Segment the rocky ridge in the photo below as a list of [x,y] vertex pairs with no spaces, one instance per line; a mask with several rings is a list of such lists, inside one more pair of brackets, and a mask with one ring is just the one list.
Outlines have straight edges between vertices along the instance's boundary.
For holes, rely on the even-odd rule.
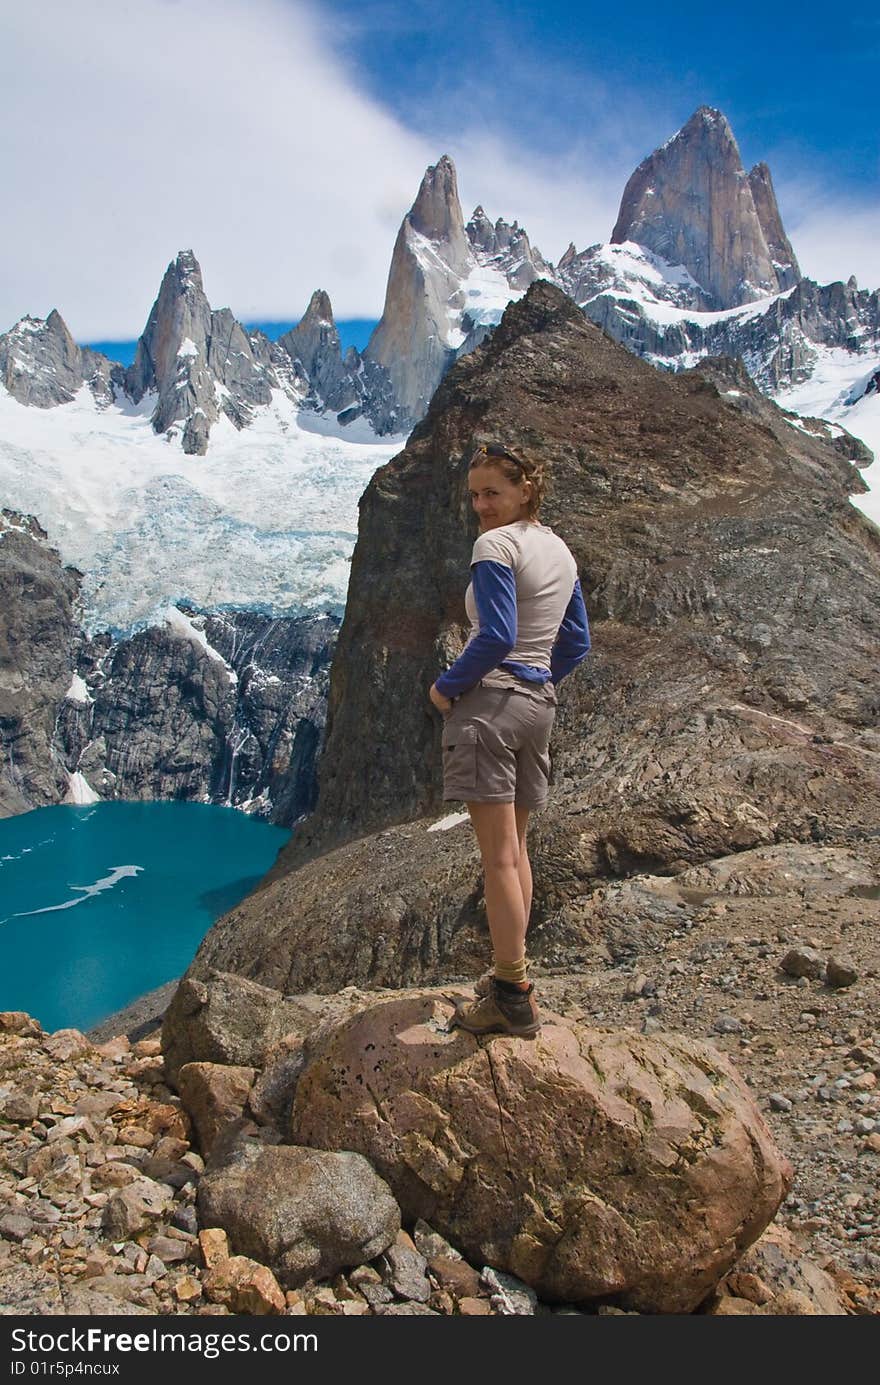
[[[861,456],[860,445],[819,423],[806,431],[759,393],[743,370],[719,361],[675,377],[654,371],[599,333],[557,289],[537,282],[485,344],[455,364],[402,453],[376,473],[363,498],[346,611],[333,668],[317,807],[264,884],[271,884],[318,852],[439,808],[439,728],[423,693],[460,645],[464,623],[461,584],[474,536],[465,494],[467,457],[483,438],[504,437],[521,446],[539,445],[552,482],[543,514],[576,555],[596,637],[596,652],[562,689],[555,744],[556,801],[540,821],[556,842],[566,898],[590,890],[579,882],[641,868],[678,870],[708,855],[774,840],[853,839],[870,831],[877,818],[875,666],[878,642],[875,592],[880,580],[876,531],[846,499],[862,483],[848,458]],[[409,886],[396,910],[415,925],[424,909]],[[455,891],[454,918],[475,917],[468,888]],[[285,927],[294,928],[301,906],[292,900]],[[358,732],[368,720],[375,730],[369,745]],[[373,738],[389,748],[381,759],[372,753]],[[418,879],[433,880],[434,870],[423,861]],[[247,928],[245,901],[235,927]]]
[[86,383],[98,407],[107,407],[114,401],[114,387],[123,383],[122,368],[90,348],[77,346],[58,311],[53,309],[45,320],[26,315],[7,332],[0,335],[0,379],[9,393],[22,404],[44,408],[69,403]]
[[318,290],[298,326],[275,343],[259,331],[243,328],[228,308],[212,309],[204,290],[201,269],[192,250],[181,250],[167,268],[131,365],[127,369],[86,348],[77,347],[56,309],[45,322],[26,317],[0,337],[0,369],[8,392],[21,403],[48,407],[69,402],[86,383],[101,409],[126,400],[151,405],[150,421],[154,431],[179,442],[185,454],[205,455],[212,427],[222,415],[240,431],[253,421],[256,409],[269,404],[276,389],[307,411],[335,410],[345,423],[365,413],[380,432],[395,432],[397,421],[386,370],[375,362],[363,360],[353,347],[343,359],[328,296]]
[[718,315],[685,314],[670,323],[652,314],[652,303],[688,309],[698,288],[688,275],[674,272],[652,255],[634,246],[623,246],[619,257],[611,253],[614,247],[595,247],[572,259],[561,281],[592,322],[631,351],[659,368],[675,370],[692,367],[703,357],[724,355],[745,362],[751,379],[764,391],[770,394],[810,379],[824,352],[837,349],[864,358],[866,371],[880,350],[880,291],[860,290],[855,279],[822,286],[806,278],[757,309]]
[[479,205],[465,226],[458,197],[455,168],[447,154],[427,169],[411,209],[404,217],[393,249],[383,314],[364,353],[341,351],[327,293],[317,290],[299,326],[274,343],[259,332],[245,330],[227,309],[210,309],[193,251],[181,251],[169,267],[129,370],[75,345],[56,310],[45,322],[27,317],[0,338],[0,370],[8,390],[20,401],[46,407],[68,401],[87,381],[100,408],[122,397],[153,400],[152,427],[180,441],[185,452],[204,453],[212,425],[222,413],[238,428],[246,427],[277,388],[305,410],[332,411],[343,425],[363,416],[379,434],[405,432],[423,417],[435,388],[454,360],[474,349],[497,324],[504,307],[540,277],[563,288],[591,319],[629,350],[669,370],[691,367],[702,355],[740,356],[763,391],[773,392],[811,378],[828,350],[842,350],[870,364],[880,355],[880,291],[860,291],[854,280],[822,286],[803,277],[782,222],[768,166],[759,162],[746,174],[731,127],[722,112],[704,105],[673,137],[642,161],[627,183],[609,243],[568,249],[556,266],[545,260],[518,222],[491,221]]

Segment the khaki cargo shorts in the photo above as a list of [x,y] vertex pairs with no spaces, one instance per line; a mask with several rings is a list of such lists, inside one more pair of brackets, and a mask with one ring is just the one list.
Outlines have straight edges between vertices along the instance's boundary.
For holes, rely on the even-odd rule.
[[487,685],[481,682],[455,700],[450,711],[444,714],[442,737],[444,801],[487,802],[512,802],[533,810],[543,807],[547,800],[550,769],[549,741],[556,711],[556,695],[552,683],[525,689]]

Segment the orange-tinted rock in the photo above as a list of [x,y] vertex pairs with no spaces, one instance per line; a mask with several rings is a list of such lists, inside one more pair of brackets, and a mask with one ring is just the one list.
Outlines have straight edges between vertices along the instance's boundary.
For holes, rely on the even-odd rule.
[[286,1306],[285,1297],[270,1269],[244,1256],[232,1256],[221,1261],[204,1275],[202,1285],[204,1293],[215,1302],[225,1304],[233,1313],[260,1315],[283,1313]]
[[679,1036],[602,1032],[549,1016],[536,1042],[498,1036],[479,1041],[459,1030],[445,1032],[452,1006],[436,993],[416,994],[374,1005],[314,1044],[298,1082],[291,1120],[291,1139],[323,1149],[359,1148],[390,1186],[407,1222],[423,1216],[476,1264],[490,1263],[521,1278],[545,1298],[574,1302],[615,1295],[624,1306],[658,1312],[687,1312],[694,1309],[772,1218],[791,1181],[791,1167],[779,1154],[748,1090],[726,1058],[706,1043]]
[[194,1123],[201,1152],[207,1157],[221,1131],[242,1118],[249,1092],[255,1076],[255,1070],[250,1067],[235,1067],[221,1064],[197,1062],[184,1065],[178,1075],[178,1085],[182,1101]]

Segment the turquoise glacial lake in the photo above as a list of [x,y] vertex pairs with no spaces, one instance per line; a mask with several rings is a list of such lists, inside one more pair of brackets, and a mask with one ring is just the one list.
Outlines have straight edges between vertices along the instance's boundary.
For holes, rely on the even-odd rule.
[[182,974],[211,924],[248,894],[273,863],[292,833],[231,808],[193,803],[137,801],[52,806],[0,820],[0,1010],[28,1011],[49,1031],[64,1027],[88,1030],[145,993]]

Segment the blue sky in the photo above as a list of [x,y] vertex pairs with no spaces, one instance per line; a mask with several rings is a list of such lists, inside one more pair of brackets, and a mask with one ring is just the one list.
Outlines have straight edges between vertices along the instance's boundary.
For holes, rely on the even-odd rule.
[[620,149],[637,160],[673,133],[699,105],[722,108],[732,125],[747,166],[765,159],[780,179],[822,178],[853,197],[876,197],[880,184],[880,126],[877,103],[880,21],[877,12],[860,5],[812,14],[803,4],[661,5],[629,0],[624,6],[546,2],[541,4],[418,0],[325,0],[320,9],[340,25],[336,40],[373,94],[412,128],[434,137],[438,130],[472,127],[477,119],[498,131],[513,132],[531,147],[558,156],[587,140],[598,117],[604,127],[611,112],[617,115]]
[[324,0],[323,7],[341,45],[374,95],[411,126],[430,136],[473,122],[475,115],[529,145],[558,154],[588,138],[594,126],[606,135],[608,112],[617,110],[622,145],[635,144],[643,129],[647,153],[683,123],[698,105],[716,105],[729,117],[747,164],[768,158],[787,176],[819,175],[858,196],[880,180],[880,127],[877,118],[877,73],[880,63],[880,17],[868,7],[815,11],[791,4],[681,4],[669,7],[629,0],[627,4],[512,3],[415,0]]
[[547,4],[410,0],[76,0],[41,0],[40,6],[6,6],[0,59],[5,118],[0,123],[5,262],[14,269],[0,281],[0,332],[26,313],[44,317],[56,306],[78,340],[128,339],[141,333],[166,267],[180,249],[195,250],[212,306],[228,306],[244,321],[299,319],[314,288],[329,292],[337,318],[376,318],[381,312],[393,240],[427,166],[445,152],[454,158],[465,216],[480,202],[490,217],[517,218],[547,258],[609,238],[626,180],[640,160],[675,133],[701,103],[719,107],[729,118],[747,167],[763,159],[771,168],[785,225],[804,272],[823,283],[855,273],[863,287],[880,287],[880,175],[875,91],[880,44],[880,20],[864,5],[829,18],[787,5],[687,6]]

